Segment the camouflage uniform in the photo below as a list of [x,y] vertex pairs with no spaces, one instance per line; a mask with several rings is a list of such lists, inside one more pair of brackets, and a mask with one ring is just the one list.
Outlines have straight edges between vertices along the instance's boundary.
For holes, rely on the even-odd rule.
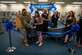
[[[29,30],[30,26],[30,24],[29,26],[31,17],[30,15],[22,16],[21,14],[20,18],[21,22],[21,26],[20,30],[22,34],[22,40],[24,43],[28,43],[27,38],[27,34]],[[25,45],[28,46],[28,45],[29,44]]]

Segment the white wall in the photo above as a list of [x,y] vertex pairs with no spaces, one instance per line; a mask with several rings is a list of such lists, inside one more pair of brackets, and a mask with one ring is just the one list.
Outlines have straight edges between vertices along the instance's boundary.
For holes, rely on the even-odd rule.
[[65,6],[61,6],[57,7],[58,9],[56,10],[61,11],[59,12],[63,14],[65,12],[74,11],[77,16],[82,10],[82,7],[79,5],[67,5]]
[[75,13],[76,19],[79,20],[79,16],[77,16],[81,13],[82,9],[82,6],[80,5],[65,5],[67,6],[56,5],[57,9],[61,14],[65,14],[65,12],[74,11]]
[[[28,3],[28,5],[16,4],[7,5],[3,4],[0,4],[0,11],[16,11],[16,12],[23,9],[24,8],[26,8],[28,12],[30,12],[29,5]],[[66,13],[64,12],[68,12],[72,10],[76,13],[77,16],[82,10],[82,6],[76,5],[65,5],[67,6],[56,5],[58,11],[62,14]]]
[[11,5],[0,4],[0,11],[16,11],[16,12],[20,10],[20,11],[24,8],[28,9],[27,10],[27,11],[31,11],[29,9],[29,4],[26,6],[22,4],[9,4]]

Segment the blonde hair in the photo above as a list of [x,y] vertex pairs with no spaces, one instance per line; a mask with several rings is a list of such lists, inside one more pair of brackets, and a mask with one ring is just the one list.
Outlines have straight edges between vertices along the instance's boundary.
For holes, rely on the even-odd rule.
[[47,9],[45,7],[43,10],[43,13],[47,13]]

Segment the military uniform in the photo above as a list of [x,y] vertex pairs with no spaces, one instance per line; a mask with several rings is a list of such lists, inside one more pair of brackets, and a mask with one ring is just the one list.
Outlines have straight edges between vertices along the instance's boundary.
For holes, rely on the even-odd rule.
[[30,27],[29,23],[30,25],[31,16],[30,15],[26,15],[26,16],[21,15],[20,18],[21,22],[21,26],[20,30],[22,34],[22,39],[21,40],[26,44],[24,45],[29,46],[28,44],[27,37],[27,35]]

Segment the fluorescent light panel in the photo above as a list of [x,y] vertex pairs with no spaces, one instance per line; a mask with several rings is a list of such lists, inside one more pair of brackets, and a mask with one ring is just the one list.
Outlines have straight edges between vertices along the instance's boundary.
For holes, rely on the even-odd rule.
[[0,1],[2,3],[16,3],[16,1]]
[[73,4],[82,4],[82,2],[73,2]]
[[1,5],[6,5],[4,4],[0,4]]
[[24,5],[22,4],[9,4],[12,5],[16,5],[14,6],[20,5]]
[[28,2],[23,2],[26,3],[32,3],[30,1]]
[[48,0],[38,0],[38,2],[48,2]]
[[67,5],[67,7],[70,6],[82,6],[80,5],[74,5],[70,4],[72,5]]

